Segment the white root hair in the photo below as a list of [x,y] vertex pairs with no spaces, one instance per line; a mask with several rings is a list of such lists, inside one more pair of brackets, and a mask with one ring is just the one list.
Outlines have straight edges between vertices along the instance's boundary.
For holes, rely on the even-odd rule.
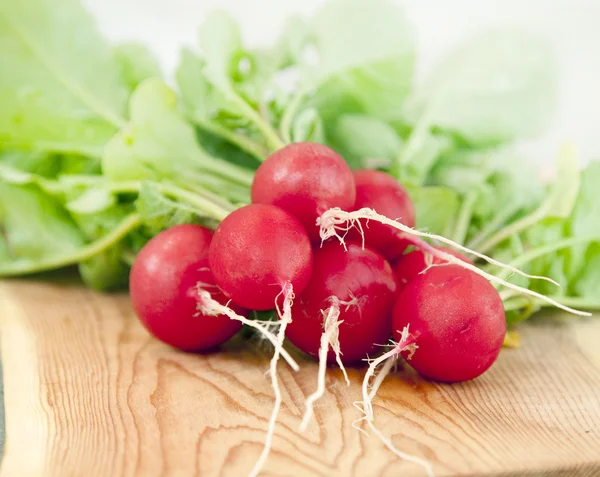
[[[378,214],[372,209],[366,207],[354,212],[346,212],[338,208],[332,208],[324,213],[321,217],[317,219],[317,225],[321,227],[321,236],[322,240],[335,236],[342,241],[349,230],[354,227],[358,228],[362,238],[363,249],[365,245],[364,238],[364,231],[360,219],[373,220],[391,226],[408,234],[418,237],[426,237],[451,246],[463,252],[484,260],[489,263],[512,273],[517,274],[529,279],[534,279],[547,281],[560,288],[561,286],[558,282],[548,277],[528,274],[516,268],[498,261],[488,256],[466,247],[443,236],[419,231],[403,224],[397,220],[393,220],[385,216]],[[353,215],[356,213],[361,213],[365,215],[358,217],[338,218],[339,211],[345,215]],[[326,238],[323,235],[323,225],[328,230]],[[330,224],[333,225],[333,234],[329,229]],[[341,237],[337,232],[339,231],[345,232]],[[418,246],[424,246],[420,242]],[[432,252],[427,248],[428,253]]]
[[[403,460],[417,464],[424,468],[429,477],[434,477],[433,469],[430,463],[425,460],[401,451],[394,446],[390,439],[385,436],[374,424],[374,416],[372,402],[378,390],[385,378],[396,364],[400,353],[408,351],[410,355],[406,358],[409,359],[418,348],[409,332],[408,324],[402,331],[400,341],[396,343],[392,342],[393,348],[379,357],[370,361],[369,367],[364,377],[362,387],[362,392],[363,400],[353,404],[365,415],[353,423],[353,427],[365,433],[367,433],[356,425],[365,420],[371,431],[390,451]],[[377,367],[382,364],[383,365],[379,373],[376,374]],[[369,385],[372,377],[374,377],[372,386]]]
[[[288,325],[292,320],[291,310],[294,298],[293,288],[291,283],[287,282],[282,289],[275,301],[278,316],[282,322],[277,334],[277,344],[274,353],[270,362],[270,371],[271,382],[275,397],[275,400],[268,426],[263,449],[259,457],[249,475],[249,477],[257,477],[260,473],[265,464],[271,449],[276,424],[282,401],[281,391],[279,385],[277,371],[277,366],[285,337],[285,331]],[[279,296],[283,296],[283,309],[280,309],[278,302]]]
[[[337,364],[343,374],[347,387],[351,384],[346,370],[341,358],[342,354],[339,341],[339,327],[343,322],[343,320],[338,320],[341,311],[340,309],[340,305],[345,305],[345,312],[352,306],[358,306],[358,298],[352,295],[352,299],[349,301],[343,301],[334,296],[330,298],[331,305],[326,313],[322,311],[325,318],[323,326],[325,333],[330,326],[332,330],[331,337],[328,342],[335,356]],[[334,314],[331,317],[330,314]]]
[[[391,371],[401,352],[409,351],[408,359],[410,359],[418,347],[409,331],[408,324],[402,331],[400,339],[397,343],[392,341],[393,347],[388,351],[375,359],[369,360],[369,366],[363,379],[362,388],[362,399],[360,405],[365,416],[359,420],[374,420],[373,414],[372,401],[386,376]],[[382,363],[386,363],[378,375],[375,374],[377,369]],[[370,380],[375,377],[372,388],[370,390]]]
[[340,313],[339,300],[333,297],[331,306],[325,311],[321,311],[324,317],[323,328],[323,332],[320,339],[319,358],[319,363],[317,379],[317,389],[312,394],[308,396],[305,402],[306,408],[299,429],[302,433],[305,431],[313,415],[314,403],[325,394],[326,387],[325,382],[326,378],[327,356],[330,346],[336,357],[336,361],[343,373],[348,387],[350,382],[345,368],[341,360],[341,353],[339,341],[339,325],[344,322],[338,320]]
[[[337,208],[331,208],[318,218],[317,223],[320,227],[320,236],[323,241],[335,236],[345,247],[344,239],[340,232],[346,232],[353,227],[357,227],[362,232],[361,219],[372,220],[392,227],[405,233],[408,237],[424,237],[439,241],[485,260],[492,264],[530,279],[545,279],[554,282],[550,279],[526,274],[518,269],[494,260],[484,255],[462,246],[442,236],[419,231],[387,217],[376,213],[373,209],[365,208],[351,212],[347,212]],[[580,311],[566,306],[551,298],[539,293],[506,281],[487,272],[448,253],[431,246],[425,242],[421,242],[418,246],[425,251],[446,262],[460,266],[473,272],[485,278],[491,282],[497,283],[525,295],[533,296],[567,312],[581,316],[591,316],[591,313]]]
[[[208,316],[212,316],[225,315],[231,319],[238,321],[256,330],[265,338],[270,341],[275,348],[276,352],[285,360],[294,371],[299,371],[299,365],[283,347],[283,345],[273,333],[268,330],[268,326],[279,323],[269,322],[263,322],[249,319],[236,313],[228,306],[223,305],[212,298],[211,294],[202,288],[203,284],[198,284],[196,291],[197,307],[198,312]],[[279,325],[281,330],[282,325]]]

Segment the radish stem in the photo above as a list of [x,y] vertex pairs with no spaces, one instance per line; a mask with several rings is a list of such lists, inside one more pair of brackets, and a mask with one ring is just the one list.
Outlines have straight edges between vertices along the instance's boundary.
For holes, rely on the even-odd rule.
[[249,120],[253,123],[263,136],[272,150],[277,150],[283,147],[285,145],[271,125],[254,109],[240,96],[235,91],[230,91],[227,97],[236,105]]
[[[568,248],[580,245],[584,245],[594,241],[600,241],[600,237],[596,236],[597,237],[574,237],[562,240],[530,250],[516,258],[516,259],[509,263],[510,266],[515,267],[520,267],[538,258],[565,248]],[[498,275],[503,278],[507,277],[502,273]]]
[[541,211],[538,209],[530,214],[500,230],[494,235],[486,240],[479,248],[484,253],[485,253],[511,236],[511,235],[519,233],[536,224],[542,219],[544,218],[545,211]]
[[263,148],[247,137],[227,128],[216,122],[211,120],[206,120],[192,115],[189,120],[195,124],[200,128],[212,134],[219,136],[238,147],[262,163],[266,155],[266,151],[263,151]]
[[291,132],[292,127],[292,123],[295,118],[298,111],[307,92],[305,88],[300,88],[294,95],[284,112],[280,123],[279,130],[281,136],[285,144],[291,144],[293,140]]
[[464,243],[472,216],[477,197],[476,191],[471,191],[464,197],[461,208],[454,231],[452,235],[452,240],[460,244]]
[[517,207],[512,206],[502,208],[499,213],[478,232],[466,245],[468,247],[472,249],[478,249],[482,242],[489,238],[494,233],[513,215],[517,212]]
[[[567,296],[551,295],[550,298],[566,306],[575,307],[584,310],[594,311],[600,309],[600,299],[588,297],[571,297]],[[544,307],[551,306],[546,301],[538,300],[532,300],[527,297],[517,296],[511,296],[505,303],[505,311],[522,309],[530,304],[537,307]]]

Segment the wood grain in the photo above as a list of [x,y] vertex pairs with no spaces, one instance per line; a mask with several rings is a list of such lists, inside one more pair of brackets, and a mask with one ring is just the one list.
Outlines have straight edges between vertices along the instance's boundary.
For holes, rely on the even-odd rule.
[[[4,367],[7,439],[0,477],[77,476],[245,476],[260,452],[272,403],[272,392],[266,375],[268,352],[263,345],[237,339],[227,345],[225,351],[202,355],[179,353],[150,338],[133,316],[126,296],[105,296],[77,288],[40,283],[6,282],[0,285],[1,342]],[[596,476],[600,475],[600,321],[553,318],[522,327],[523,348],[504,351],[492,370],[474,382],[451,386],[426,383],[408,369],[386,379],[375,402],[376,423],[402,450],[431,460],[438,476]],[[264,472],[264,476],[390,477],[424,475],[420,468],[395,458],[375,438],[362,435],[351,427],[358,414],[352,403],[359,398],[363,369],[350,369],[351,387],[346,387],[338,371],[330,370],[327,395],[315,408],[317,420],[304,435],[298,432],[304,397],[315,389],[316,364],[303,360],[301,372],[295,373],[280,365],[284,401],[272,452]]]

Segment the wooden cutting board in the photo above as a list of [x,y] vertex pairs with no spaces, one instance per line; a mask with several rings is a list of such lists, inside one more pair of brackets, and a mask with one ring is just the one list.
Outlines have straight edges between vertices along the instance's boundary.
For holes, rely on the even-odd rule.
[[[235,340],[226,347],[226,352],[198,355],[179,353],[150,338],[133,316],[126,296],[103,296],[75,286],[25,282],[0,283],[1,347],[5,384],[6,444],[0,477],[57,476],[202,476],[245,477],[261,450],[273,397],[267,375],[268,351],[262,344]],[[408,370],[387,378],[375,402],[376,423],[398,448],[431,461],[437,476],[600,476],[600,321],[553,317],[522,326],[522,348],[503,351],[497,364],[487,374],[473,382],[453,386],[427,383]],[[363,369],[350,370],[352,386],[345,386],[338,371],[329,372],[327,397],[316,405],[316,421],[304,435],[298,432],[304,397],[315,389],[316,364],[302,360],[302,370],[296,374],[280,364],[284,401],[272,451],[263,476],[387,477],[424,475],[422,469],[390,454],[374,436],[365,436],[351,427],[358,414],[352,403],[359,398]]]

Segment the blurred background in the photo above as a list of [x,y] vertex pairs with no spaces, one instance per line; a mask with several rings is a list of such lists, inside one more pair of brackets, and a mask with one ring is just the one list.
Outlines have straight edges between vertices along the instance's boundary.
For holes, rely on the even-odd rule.
[[[559,108],[548,128],[541,137],[523,143],[519,146],[533,161],[546,166],[552,166],[558,146],[566,140],[574,142],[580,149],[583,163],[600,157],[600,31],[600,0],[397,0],[407,8],[409,16],[417,26],[416,31],[418,42],[418,78],[423,76],[449,48],[471,34],[494,25],[515,25],[543,36],[552,45],[559,63]],[[159,58],[167,74],[171,74],[176,65],[180,46],[197,44],[197,29],[207,12],[216,8],[227,9],[237,17],[241,24],[245,39],[253,46],[259,46],[272,40],[277,36],[285,18],[292,13],[311,14],[324,0],[84,0],[95,16],[102,31],[113,40],[134,40],[146,43]]]

